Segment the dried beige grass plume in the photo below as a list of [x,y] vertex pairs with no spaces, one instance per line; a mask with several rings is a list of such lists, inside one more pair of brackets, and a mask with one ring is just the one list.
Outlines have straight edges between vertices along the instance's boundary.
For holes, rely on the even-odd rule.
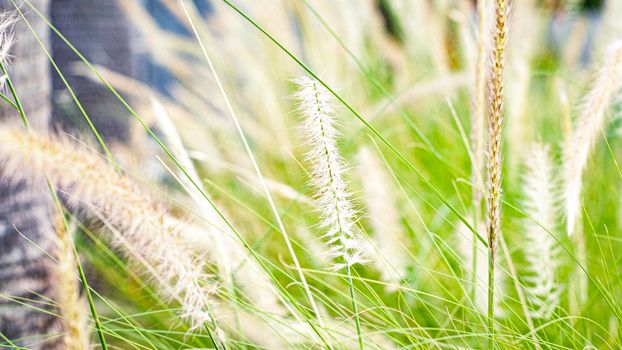
[[606,110],[614,94],[618,92],[622,83],[622,41],[617,41],[609,46],[605,54],[603,63],[597,74],[592,87],[585,99],[579,112],[579,116],[575,124],[571,134],[565,145],[564,180],[564,194],[567,231],[570,236],[576,230],[577,220],[580,216],[581,206],[582,177],[591,151],[596,141],[600,136],[605,123]]
[[57,268],[55,269],[56,289],[57,287],[56,302],[62,318],[64,334],[65,349],[70,350],[84,350],[89,349],[89,341],[87,305],[80,295],[78,283],[77,263],[74,251],[72,239],[72,228],[67,226],[58,213],[59,217],[55,227],[58,240],[56,241],[58,245]]
[[[508,0],[497,0],[495,10],[495,31],[493,39],[492,63],[490,74],[490,104],[488,118],[488,137],[486,166],[488,183],[487,188],[487,224],[489,259],[488,273],[489,285],[488,312],[489,332],[494,332],[493,322],[494,312],[494,294],[491,287],[494,283],[495,254],[496,254],[498,238],[501,233],[501,201],[502,191],[501,187],[502,165],[502,139],[504,91],[504,71],[505,51],[507,40],[507,26],[509,10]],[[495,339],[491,336],[491,343]]]
[[177,229],[167,219],[166,208],[127,176],[121,175],[98,155],[62,137],[54,138],[35,133],[28,134],[23,128],[3,124],[0,128],[0,159],[7,174],[11,174],[14,179],[27,180],[33,174],[47,174],[64,199],[70,209],[78,211],[87,218],[104,222],[117,236],[119,246],[130,253],[130,257],[142,264],[160,286],[161,297],[178,301],[181,305],[180,316],[189,322],[193,328],[202,327],[204,323],[211,320],[209,309],[209,297],[214,291],[205,272],[203,259],[196,257],[183,247],[179,239]]

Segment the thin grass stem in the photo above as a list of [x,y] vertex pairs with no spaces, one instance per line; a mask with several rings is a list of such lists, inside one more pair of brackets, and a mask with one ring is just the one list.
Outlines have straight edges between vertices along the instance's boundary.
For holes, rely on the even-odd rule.
[[361,328],[360,318],[358,310],[358,306],[356,300],[351,268],[351,266],[347,265],[346,270],[348,281],[349,290],[352,307],[354,316],[359,345],[359,349],[362,350],[364,349],[364,345],[362,333]]

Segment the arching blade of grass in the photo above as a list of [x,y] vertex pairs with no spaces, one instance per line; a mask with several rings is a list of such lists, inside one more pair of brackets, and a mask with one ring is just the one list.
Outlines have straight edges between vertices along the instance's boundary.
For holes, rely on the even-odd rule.
[[[20,350],[28,350],[28,348],[20,347],[17,346],[8,338],[1,332],[0,333],[0,338],[7,343],[9,348],[11,349]],[[6,345],[2,345],[3,347]]]
[[23,107],[10,76],[5,66],[5,63],[0,59],[0,70],[5,78],[7,85],[13,97],[13,102],[2,93],[2,98],[14,108],[19,112],[22,121],[27,128],[29,128],[29,123],[27,118]]
[[0,92],[0,97],[14,109],[17,111],[19,110],[19,107],[8,97],[3,93]]

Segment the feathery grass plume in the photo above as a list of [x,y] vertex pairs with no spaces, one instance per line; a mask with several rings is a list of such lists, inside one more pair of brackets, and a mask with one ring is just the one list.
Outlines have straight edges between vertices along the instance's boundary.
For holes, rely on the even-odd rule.
[[553,167],[548,146],[536,143],[530,149],[525,160],[526,170],[523,181],[523,208],[528,217],[524,219],[524,234],[525,242],[523,250],[527,264],[526,269],[529,274],[523,278],[527,283],[526,287],[532,307],[530,311],[532,317],[547,319],[551,316],[559,303],[560,291],[561,287],[557,280],[556,274],[560,263],[560,248],[557,241],[549,234],[556,227],[557,219],[556,215],[557,211],[555,197],[555,182],[553,172]]
[[400,224],[400,216],[390,184],[392,180],[386,173],[380,161],[368,147],[362,147],[358,154],[358,165],[359,175],[363,186],[364,198],[373,232],[372,238],[377,252],[378,257],[373,260],[381,274],[381,279],[394,285],[387,286],[387,291],[394,291],[399,283],[406,275],[410,260],[405,245],[408,241]]
[[579,112],[579,116],[573,129],[569,140],[566,140],[564,170],[564,193],[567,234],[572,235],[576,229],[577,220],[580,215],[581,207],[582,176],[588,161],[590,153],[596,141],[600,136],[605,123],[606,110],[612,97],[618,92],[622,83],[622,41],[617,41],[611,44],[605,52],[604,61],[595,78],[592,88],[584,100]]
[[209,297],[214,288],[205,283],[208,279],[202,260],[195,257],[183,248],[179,240],[177,229],[171,225],[164,206],[127,177],[118,173],[95,153],[78,147],[67,139],[44,136],[36,133],[28,134],[22,128],[4,124],[0,128],[0,159],[7,174],[25,180],[29,179],[30,174],[46,174],[62,194],[67,206],[88,218],[104,222],[122,242],[119,246],[144,265],[161,287],[160,293],[165,299],[178,301],[181,306],[180,315],[195,329],[203,326],[205,322],[212,321],[209,310]]
[[312,165],[311,180],[315,190],[315,195],[322,218],[321,227],[328,231],[324,234],[329,246],[328,256],[335,260],[332,268],[337,271],[345,268],[348,281],[350,296],[356,327],[360,349],[364,350],[364,345],[357,303],[356,302],[351,269],[354,264],[364,264],[367,260],[364,256],[365,243],[361,241],[355,227],[353,218],[355,214],[343,176],[344,168],[343,160],[339,154],[336,141],[338,134],[331,104],[332,96],[328,90],[318,82],[307,77],[303,77],[296,80],[299,88],[295,95],[299,102],[299,108],[303,117],[301,129],[306,136],[309,150],[306,155],[307,159]]
[[89,333],[87,328],[88,322],[87,305],[80,296],[78,281],[77,264],[71,235],[74,231],[71,227],[67,228],[59,213],[55,228],[58,239],[57,242],[58,246],[57,267],[55,271],[57,293],[56,300],[62,319],[64,333],[64,349],[71,350],[84,350],[89,349]]
[[301,128],[307,138],[306,142],[309,150],[306,156],[308,161],[312,164],[311,180],[314,187],[317,202],[322,218],[321,226],[327,230],[325,237],[330,245],[329,256],[336,260],[333,269],[337,270],[357,264],[366,262],[364,255],[364,245],[355,231],[354,218],[355,213],[346,188],[346,183],[343,177],[344,167],[343,161],[338,151],[337,144],[338,131],[335,125],[334,110],[331,104],[332,95],[318,82],[307,77],[303,77],[296,80],[299,88],[295,95],[299,102],[299,107],[303,117]]
[[495,259],[498,237],[501,233],[501,210],[502,142],[503,109],[504,89],[504,69],[505,51],[507,40],[507,26],[509,11],[509,5],[507,0],[496,0],[495,13],[495,31],[493,39],[493,45],[491,65],[488,129],[487,160],[486,162],[488,183],[487,187],[488,191],[486,200],[487,208],[488,257],[488,329],[491,334],[489,348],[494,346],[493,326],[494,312],[494,292],[493,294]]

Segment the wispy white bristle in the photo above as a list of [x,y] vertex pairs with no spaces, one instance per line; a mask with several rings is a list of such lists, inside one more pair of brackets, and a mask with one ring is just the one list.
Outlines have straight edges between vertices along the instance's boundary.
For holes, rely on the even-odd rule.
[[327,89],[316,81],[306,77],[295,80],[300,88],[295,96],[299,102],[299,106],[303,119],[301,129],[306,137],[308,149],[307,158],[312,165],[311,180],[315,190],[315,198],[322,217],[321,227],[326,229],[325,237],[330,247],[328,255],[338,261],[332,266],[335,270],[365,262],[364,253],[364,245],[355,234],[354,219],[355,211],[352,206],[343,176],[344,170],[344,164],[338,150],[336,141],[339,135],[333,114],[334,110],[331,104],[332,96]]
[[524,220],[524,231],[525,244],[523,249],[527,267],[528,275],[524,277],[528,296],[532,305],[531,316],[535,318],[549,318],[559,303],[560,286],[557,280],[557,272],[560,262],[560,246],[556,240],[551,234],[554,230],[557,222],[555,197],[554,193],[555,187],[552,162],[550,156],[548,147],[540,144],[534,144],[528,154],[525,161],[526,169],[523,182],[523,191],[524,195],[523,208],[527,216]]
[[[10,56],[9,53],[14,42],[14,35],[12,29],[13,25],[17,22],[17,17],[15,13],[6,11],[0,14],[0,62],[5,63]],[[7,78],[4,74],[0,76],[0,89],[3,89]]]

